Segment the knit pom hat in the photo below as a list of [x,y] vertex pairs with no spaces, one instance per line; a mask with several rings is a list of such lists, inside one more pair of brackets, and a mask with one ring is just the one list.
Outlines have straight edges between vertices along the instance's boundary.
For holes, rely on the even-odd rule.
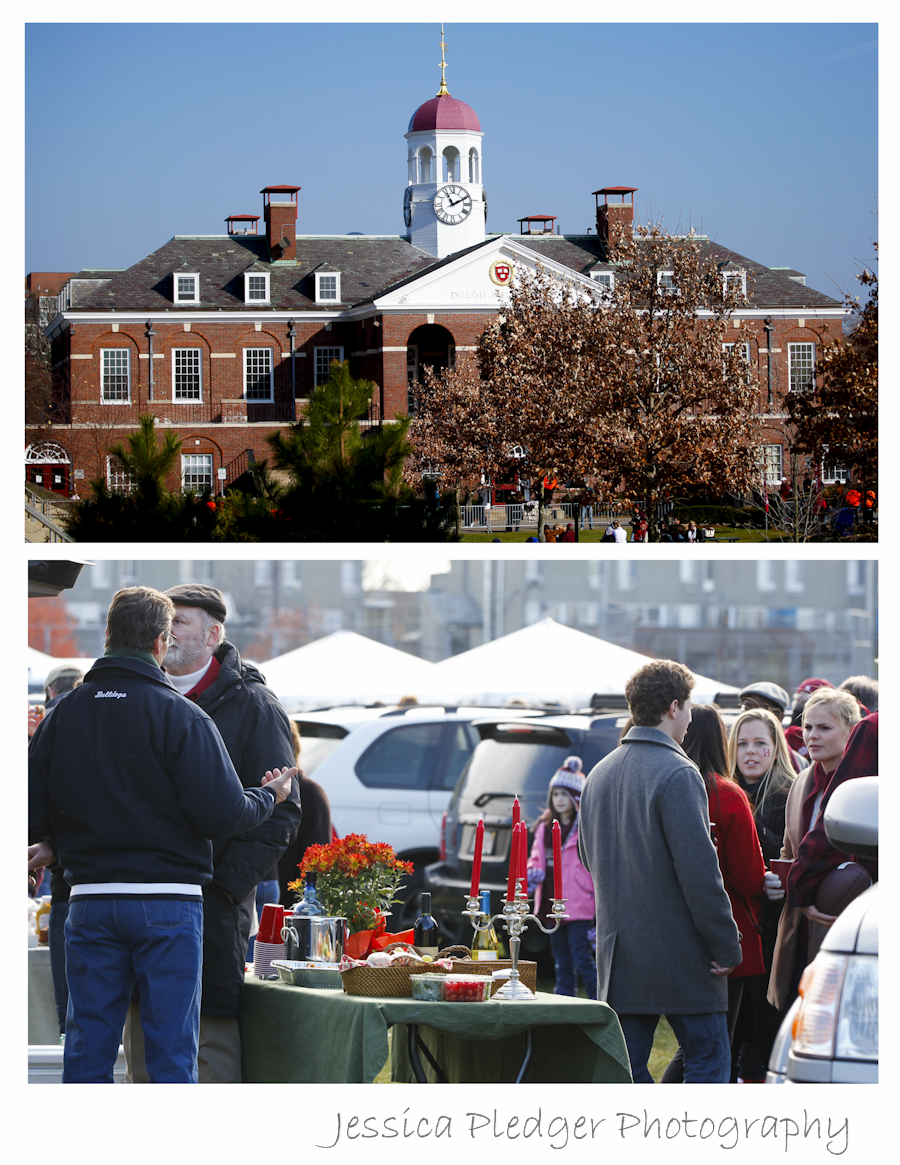
[[585,775],[582,770],[582,759],[576,756],[570,756],[556,772],[551,779],[548,791],[548,800],[555,788],[560,788],[571,796],[577,809],[579,807],[585,779]]

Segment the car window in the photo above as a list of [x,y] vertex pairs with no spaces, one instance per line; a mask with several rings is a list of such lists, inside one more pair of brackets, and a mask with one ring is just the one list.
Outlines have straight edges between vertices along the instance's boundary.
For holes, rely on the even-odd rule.
[[444,725],[440,723],[410,724],[395,728],[378,738],[358,760],[355,767],[358,778],[366,787],[416,790],[426,790],[430,787],[439,754],[440,741]]
[[310,776],[317,767],[340,743],[347,734],[347,730],[337,725],[298,721],[297,725],[301,742],[300,765],[305,775]]
[[462,800],[467,809],[474,804],[486,814],[503,814],[509,812],[514,796],[529,802],[528,815],[545,804],[550,779],[569,753],[570,749],[551,744],[482,740],[478,746],[463,780],[459,782],[453,800]]
[[450,792],[455,786],[479,739],[477,732],[466,722],[449,724],[449,738],[447,744],[448,753],[444,769],[440,775],[436,788]]

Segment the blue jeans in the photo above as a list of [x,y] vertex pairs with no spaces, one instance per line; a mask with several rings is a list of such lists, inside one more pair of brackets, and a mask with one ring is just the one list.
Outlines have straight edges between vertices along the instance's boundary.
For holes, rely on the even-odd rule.
[[597,974],[594,956],[586,934],[593,924],[590,920],[575,920],[562,924],[550,937],[551,951],[554,957],[556,982],[554,993],[571,996],[577,996],[577,983],[576,972],[583,980],[588,998],[597,999]]
[[[730,1078],[731,1056],[726,1012],[695,1015],[666,1015],[684,1055],[683,1083],[728,1083]],[[659,1014],[618,1014],[628,1050],[634,1083],[654,1083],[647,1066]]]
[[151,1083],[197,1082],[203,910],[201,901],[133,897],[110,899],[89,896],[71,898],[66,926],[66,971],[69,994],[63,1076],[63,1083],[113,1082],[113,1072],[134,982],[139,984],[147,1070]]
[[60,1033],[65,1034],[65,1023],[68,1004],[68,993],[65,963],[65,924],[68,913],[69,901],[52,903],[49,920],[49,945],[51,972]]

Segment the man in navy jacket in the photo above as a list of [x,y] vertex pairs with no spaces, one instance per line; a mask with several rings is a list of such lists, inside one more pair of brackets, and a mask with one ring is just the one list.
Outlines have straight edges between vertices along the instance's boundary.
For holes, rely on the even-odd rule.
[[66,929],[66,966],[69,991],[63,1082],[110,1082],[134,982],[140,984],[148,1072],[151,1082],[197,1082],[203,887],[213,875],[210,839],[248,830],[266,820],[289,789],[296,768],[260,772],[262,788],[244,789],[214,723],[206,714],[179,695],[161,669],[170,642],[174,604],[152,588],[134,587],[116,593],[107,615],[107,650],[76,688],[37,729],[29,748],[29,869],[47,864],[57,855],[72,890]]
[[[213,839],[213,877],[203,888],[203,960],[198,1077],[200,1083],[241,1083],[241,1051],[238,1016],[248,942],[254,914],[257,884],[270,876],[301,818],[298,778],[286,798],[265,822],[246,831]],[[210,715],[221,735],[230,758],[246,789],[258,784],[260,764],[293,766],[295,757],[289,719],[256,667],[243,661],[234,645],[227,641],[224,624],[227,613],[224,595],[215,587],[200,583],[183,583],[164,592],[176,604],[172,628],[174,640],[164,666],[174,688]],[[128,1082],[145,1083],[138,1004],[130,1007],[124,1038]]]

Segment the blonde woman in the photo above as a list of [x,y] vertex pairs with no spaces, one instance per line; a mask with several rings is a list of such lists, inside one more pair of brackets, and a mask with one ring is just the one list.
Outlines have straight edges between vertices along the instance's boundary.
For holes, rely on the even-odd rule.
[[728,776],[742,788],[750,800],[764,857],[767,861],[779,856],[783,840],[785,804],[795,774],[789,750],[781,723],[773,713],[761,708],[753,708],[740,714],[732,727],[728,744]]
[[[860,719],[859,703],[849,691],[820,688],[809,697],[803,711],[803,736],[812,764],[798,775],[792,786],[787,800],[784,842],[780,857],[786,860],[794,859],[804,836],[816,821],[822,797],[829,780],[840,761],[852,730]],[[833,918],[819,913],[815,908],[785,905],[779,921],[768,991],[768,1002],[783,1011],[794,1001],[802,970],[814,956]]]
[[[779,718],[767,709],[753,708],[740,714],[732,727],[728,743],[728,776],[742,788],[749,799],[763,856],[768,861],[779,856],[782,848],[787,797],[795,776],[790,753]],[[766,874],[766,891],[754,900],[755,912],[760,922],[764,964],[763,973],[747,977],[733,1041],[734,1073],[741,1082],[760,1082],[764,1080],[769,1054],[781,1020],[781,1014],[767,1002],[766,995],[783,894],[773,875]]]

